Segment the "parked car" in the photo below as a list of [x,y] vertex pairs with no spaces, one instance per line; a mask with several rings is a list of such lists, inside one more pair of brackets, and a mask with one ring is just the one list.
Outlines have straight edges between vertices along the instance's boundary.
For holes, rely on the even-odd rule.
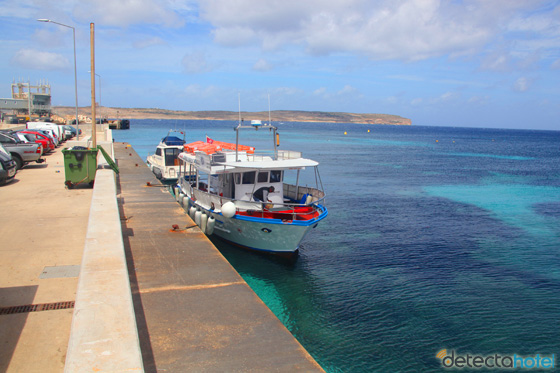
[[41,163],[45,161],[41,157],[41,149],[39,149],[40,144],[32,143],[25,143],[21,141],[17,138],[13,136],[6,132],[0,132],[0,142],[4,147],[12,156],[13,159],[16,163],[18,170],[22,168],[26,163],[33,162]]
[[54,134],[58,146],[62,141],[64,141],[65,140],[64,129],[63,127],[54,123],[50,122],[27,122],[26,127],[28,129],[42,129],[51,130]]
[[46,149],[46,153],[55,149],[55,145],[53,140],[47,135],[44,133],[32,130],[21,130],[17,132],[36,137],[36,141],[40,141],[41,140],[45,143],[44,148]]
[[0,185],[5,185],[6,183],[14,178],[17,172],[17,166],[15,162],[12,158],[10,153],[0,144]]
[[[62,126],[64,129],[66,134],[67,131],[71,133],[71,137],[69,138],[72,138],[76,136],[77,132],[75,127],[68,125],[64,125]],[[80,135],[82,131],[80,130]]]
[[52,130],[44,129],[35,129],[31,130],[27,130],[29,131],[33,131],[38,132],[48,137],[53,143],[55,147],[55,149],[58,145],[57,139],[56,138]]
[[25,143],[36,143],[40,145],[41,155],[45,154],[48,149],[48,142],[45,140],[36,140],[35,136],[28,134],[22,133],[19,131],[13,131],[9,133],[16,138]]

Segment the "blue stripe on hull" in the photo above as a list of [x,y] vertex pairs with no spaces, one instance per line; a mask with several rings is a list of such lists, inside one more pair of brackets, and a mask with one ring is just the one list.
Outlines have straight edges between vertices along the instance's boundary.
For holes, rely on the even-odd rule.
[[[298,252],[299,244],[311,229],[315,228],[319,221],[323,220],[328,214],[327,209],[323,206],[319,205],[320,215],[316,218],[309,220],[297,220],[285,222],[280,219],[269,219],[258,217],[254,217],[239,215],[235,215],[231,218],[226,218],[220,213],[208,210],[196,204],[190,197],[186,213],[193,206],[201,209],[205,214],[214,216],[215,220],[215,225],[213,235],[232,244],[252,251],[271,254],[284,257],[293,257]],[[261,231],[268,233],[273,232],[270,237],[261,236]],[[279,233],[278,229],[285,232]],[[268,249],[265,247],[271,247],[274,249]],[[289,234],[290,230],[294,233]],[[281,245],[283,241],[285,245]]]

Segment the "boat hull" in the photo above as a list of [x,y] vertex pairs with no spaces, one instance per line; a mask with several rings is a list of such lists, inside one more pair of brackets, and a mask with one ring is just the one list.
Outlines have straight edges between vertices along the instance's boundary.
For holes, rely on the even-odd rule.
[[265,253],[269,253],[284,256],[292,256],[296,254],[301,242],[309,232],[317,226],[319,222],[327,216],[327,209],[321,206],[321,212],[317,218],[311,220],[301,221],[285,222],[279,219],[267,219],[237,215],[230,218],[226,217],[219,213],[205,209],[195,203],[192,199],[188,199],[188,207],[185,206],[187,213],[192,205],[199,209],[207,215],[214,217],[215,222],[213,234],[222,239],[244,248]]

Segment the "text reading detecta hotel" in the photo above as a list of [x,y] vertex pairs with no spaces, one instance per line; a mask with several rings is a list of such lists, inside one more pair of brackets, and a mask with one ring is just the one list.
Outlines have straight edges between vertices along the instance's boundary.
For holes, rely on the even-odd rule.
[[436,356],[441,362],[442,367],[451,369],[462,368],[488,369],[501,371],[506,370],[554,370],[556,366],[555,361],[555,354],[546,355],[542,354],[536,354],[528,356],[523,356],[516,354],[501,354],[497,353],[484,355],[480,354],[462,353],[452,350],[448,353],[448,349],[442,349]]

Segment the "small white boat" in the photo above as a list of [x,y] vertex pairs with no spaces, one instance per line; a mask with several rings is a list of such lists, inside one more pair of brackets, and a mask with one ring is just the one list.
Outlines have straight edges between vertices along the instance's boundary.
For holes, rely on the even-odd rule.
[[[300,152],[277,150],[278,140],[277,128],[270,124],[264,124],[260,121],[253,121],[251,125],[244,125],[241,121],[236,128],[236,144],[219,142],[207,138],[206,145],[199,145],[197,149],[189,144],[185,145],[186,151],[178,155],[181,165],[178,183],[174,191],[178,200],[193,219],[207,235],[214,234],[236,245],[254,250],[288,256],[292,256],[298,253],[299,245],[308,232],[317,227],[318,223],[328,215],[327,209],[323,204],[325,197],[318,171],[318,162],[303,158]],[[239,145],[239,131],[248,128],[264,130],[269,129],[274,139],[274,147],[272,152],[258,153],[251,147]],[[304,170],[311,171],[311,177],[305,178],[300,174]],[[311,187],[303,184],[304,180],[314,182],[315,186]]]
[[[147,164],[157,178],[163,182],[170,183],[177,181],[179,169],[179,164],[178,155],[184,151],[185,137],[185,133],[181,131],[170,130],[167,135],[160,142],[157,146],[155,153],[147,156]],[[177,135],[182,135],[182,138],[178,136]]]

